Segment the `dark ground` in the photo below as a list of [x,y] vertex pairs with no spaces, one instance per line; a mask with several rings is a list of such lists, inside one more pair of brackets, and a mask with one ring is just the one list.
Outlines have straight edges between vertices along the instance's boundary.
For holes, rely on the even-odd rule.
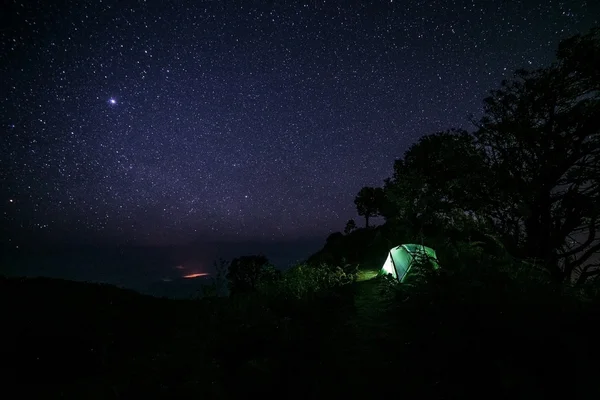
[[115,399],[120,398],[244,398],[252,397],[311,398],[350,398],[388,395],[427,398],[570,398],[600,399],[597,382],[598,350],[597,305],[554,301],[538,294],[534,301],[528,294],[507,296],[488,287],[461,291],[445,290],[397,291],[377,277],[298,301],[265,298],[257,295],[226,299],[207,299],[202,301],[157,299],[113,287],[45,279],[10,279],[1,279],[2,329],[1,367],[6,393],[19,393],[19,399],[32,392],[40,398]]

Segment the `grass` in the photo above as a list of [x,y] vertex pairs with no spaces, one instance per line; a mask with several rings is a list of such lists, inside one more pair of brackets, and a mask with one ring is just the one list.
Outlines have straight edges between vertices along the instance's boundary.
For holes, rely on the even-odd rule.
[[367,281],[377,277],[379,271],[377,270],[369,269],[365,269],[363,270],[359,270],[357,280],[358,282]]

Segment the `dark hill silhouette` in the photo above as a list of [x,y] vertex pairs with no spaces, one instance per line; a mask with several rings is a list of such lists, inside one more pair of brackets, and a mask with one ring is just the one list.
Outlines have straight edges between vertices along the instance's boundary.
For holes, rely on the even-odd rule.
[[[199,301],[158,299],[106,285],[43,279],[0,279],[3,322],[2,365],[7,392],[16,384],[24,395],[89,398],[201,396],[212,398],[238,398],[244,395],[284,396],[288,398],[383,395],[390,392],[389,386],[372,382],[391,381],[400,375],[404,377],[403,394],[409,396],[478,398],[492,388],[499,397],[519,393],[531,398],[544,398],[561,392],[574,398],[594,398],[600,394],[594,379],[599,352],[594,344],[598,334],[600,307],[598,300],[586,301],[559,288],[527,278],[518,279],[494,267],[494,258],[485,257],[477,269],[476,253],[449,274],[430,277],[425,285],[396,287],[381,278],[318,289],[313,294],[291,299],[289,292],[273,291],[247,293],[229,298],[208,298]],[[305,286],[312,281],[297,282]]]

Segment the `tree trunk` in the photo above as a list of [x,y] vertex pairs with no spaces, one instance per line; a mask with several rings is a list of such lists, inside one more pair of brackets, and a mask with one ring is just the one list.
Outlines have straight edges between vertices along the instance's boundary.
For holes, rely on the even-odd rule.
[[369,228],[369,221],[370,215],[365,215],[365,224],[366,228]]

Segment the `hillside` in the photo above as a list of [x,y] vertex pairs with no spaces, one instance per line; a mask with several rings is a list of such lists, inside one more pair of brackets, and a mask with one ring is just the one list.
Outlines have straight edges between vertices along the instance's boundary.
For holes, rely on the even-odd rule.
[[234,398],[263,395],[291,398],[386,395],[393,385],[401,385],[403,394],[431,398],[456,398],[488,396],[491,391],[508,396],[516,391],[526,398],[545,398],[562,390],[573,398],[592,398],[600,392],[591,379],[598,352],[593,345],[598,335],[598,305],[564,298],[550,290],[535,287],[516,289],[509,281],[499,284],[446,281],[415,287],[396,288],[383,279],[363,274],[360,281],[296,300],[257,294],[199,301],[179,301],[152,298],[110,286],[41,279],[1,279],[4,335],[1,362],[7,381],[17,384],[23,393],[31,390],[50,398],[61,394],[73,398],[171,398],[175,397]]

